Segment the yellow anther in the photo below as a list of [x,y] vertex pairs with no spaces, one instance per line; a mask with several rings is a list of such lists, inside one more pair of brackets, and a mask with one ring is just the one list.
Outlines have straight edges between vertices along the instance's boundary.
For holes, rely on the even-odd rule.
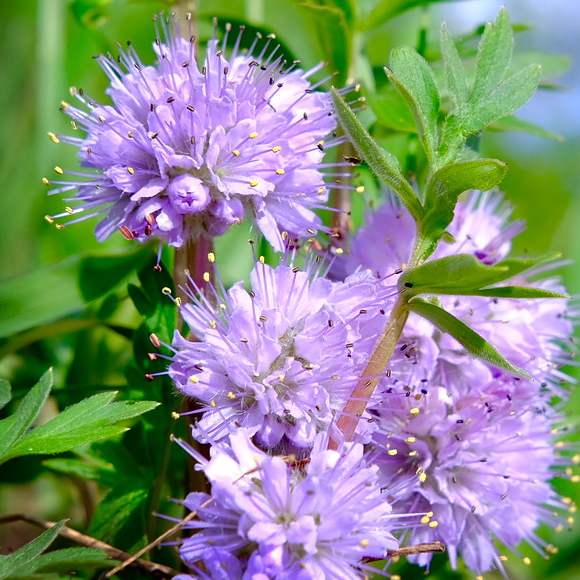
[[368,539],[364,539],[360,541],[361,548],[362,547],[367,547],[369,544],[370,543]]
[[418,451],[416,450],[409,452],[408,456],[409,455],[411,457],[417,456],[418,455]]
[[419,480],[422,484],[423,483],[425,482],[427,478],[427,474],[424,472],[419,475]]
[[260,256],[259,259],[260,264],[264,264],[265,263],[265,259],[264,256]]
[[259,181],[257,180],[254,180],[250,181],[250,186],[252,187],[256,187],[259,183]]
[[331,378],[333,380],[338,380],[340,379],[339,375],[332,375]]
[[558,433],[558,429],[556,428],[554,428],[550,430],[550,434],[555,435]]
[[219,308],[223,310],[227,310],[227,308],[226,304],[222,303],[220,303],[219,306]]
[[63,230],[65,227],[65,225],[61,224],[56,224],[55,226],[57,230]]
[[209,320],[209,326],[213,329],[215,329],[217,326],[217,324],[215,320],[211,320],[210,322]]
[[65,209],[66,212],[70,214],[73,214],[74,212],[73,208],[69,206],[66,206]]
[[48,136],[53,142],[58,144],[60,141],[57,136],[53,133],[52,132],[48,132],[47,134]]
[[571,505],[568,511],[571,513],[576,513],[577,511],[577,507],[576,505],[572,505],[572,507]]
[[235,148],[232,152],[233,155],[237,157],[241,156],[240,155],[240,151],[236,149]]
[[572,499],[568,497],[564,497],[563,499],[562,497],[562,502],[567,505],[571,505],[573,502],[573,500]]
[[134,175],[135,174],[135,170],[131,167],[128,167],[127,170],[130,175]]
[[437,521],[432,521],[428,524],[430,528],[435,528],[439,525]]
[[556,444],[556,446],[557,448],[561,448],[565,446],[565,442],[563,441],[559,441]]
[[132,132],[130,130],[127,134],[128,138],[133,138],[134,136]]
[[61,108],[64,110],[68,109],[70,105],[65,101],[61,101]]
[[176,297],[175,300],[175,305],[178,307],[180,307],[182,303],[182,299],[180,297]]
[[410,410],[410,414],[414,416],[416,416],[420,413],[420,409],[416,407],[411,409]]
[[59,166],[55,166],[54,169],[54,170],[57,174],[62,175],[64,173],[63,169]]
[[165,295],[171,295],[172,290],[168,287],[163,287],[162,289],[162,293]]
[[433,511],[428,511],[426,515],[431,518],[432,516],[433,518],[434,513]]
[[500,555],[499,557],[500,561],[504,562],[507,561],[508,561],[508,557],[504,555]]
[[325,191],[325,187],[323,186],[321,186],[317,191],[318,194],[323,194]]
[[364,193],[365,189],[365,187],[363,186],[358,186],[355,191],[357,192],[355,193]]
[[391,580],[401,580],[401,577],[398,575],[392,575],[391,578]]
[[47,223],[52,224],[54,223],[54,219],[49,215],[45,215],[44,218]]
[[281,146],[275,146],[274,148],[273,146],[272,152],[276,153],[280,151],[281,150]]
[[276,169],[276,174],[279,175],[284,175],[285,173],[284,169]]
[[564,526],[560,524],[561,525],[559,525],[555,528],[555,532],[559,533],[563,531],[564,527]]
[[476,576],[476,580],[484,580],[483,576],[479,575],[480,576]]
[[204,272],[203,275],[203,279],[205,282],[209,282],[211,278],[209,272]]
[[208,255],[208,260],[210,263],[214,263],[216,259],[215,256],[216,255],[212,252],[209,252]]
[[567,522],[569,525],[573,525],[575,521],[573,517],[571,516],[567,518]]
[[212,400],[211,405],[214,409],[216,406],[217,406],[214,400],[213,402]]
[[572,457],[572,463],[575,464],[580,464],[580,454],[577,454]]
[[50,185],[50,181],[45,177],[43,177],[42,180],[43,184],[47,186]]
[[189,381],[194,384],[197,384],[199,382],[199,378],[198,377],[194,375],[189,377]]
[[567,467],[565,470],[566,475],[570,476],[573,475],[573,471],[571,467]]
[[525,565],[529,566],[531,563],[531,561],[529,557],[524,557],[523,560],[522,560]]
[[106,117],[100,116],[99,115],[98,120],[102,123],[104,123],[106,119],[104,118]]
[[410,436],[404,441],[408,444],[414,443],[416,440],[417,439],[413,436]]
[[258,137],[258,132],[255,131],[251,133],[250,132],[249,137],[250,139],[254,139],[254,138]]
[[171,413],[171,417],[175,420],[179,419],[180,417],[179,413],[178,413],[174,411]]
[[230,399],[234,399],[236,398],[233,392],[230,391],[227,393],[227,397]]
[[430,521],[430,517],[426,515],[420,519],[420,523],[425,525],[429,523]]
[[388,451],[388,453],[390,456],[394,456],[397,455],[398,451],[396,449],[392,449]]
[[336,248],[335,253],[336,255],[340,255],[344,253],[344,250],[341,248]]
[[573,475],[570,479],[571,482],[576,483],[580,482],[580,475]]

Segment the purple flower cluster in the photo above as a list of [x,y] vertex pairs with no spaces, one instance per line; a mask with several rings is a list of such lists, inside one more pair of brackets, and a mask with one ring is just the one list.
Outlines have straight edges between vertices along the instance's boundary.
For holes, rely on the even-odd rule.
[[[495,539],[512,550],[524,539],[541,552],[543,545],[534,533],[540,523],[555,524],[554,509],[565,507],[550,486],[554,466],[569,464],[569,458],[555,455],[554,427],[561,418],[550,404],[551,397],[567,398],[560,381],[568,378],[559,369],[569,357],[568,343],[573,329],[565,299],[503,300],[465,296],[440,296],[440,305],[495,345],[509,361],[524,368],[533,378],[523,379],[471,357],[453,337],[441,333],[416,315],[411,314],[386,375],[380,382],[370,411],[376,418],[376,429],[372,436],[374,460],[380,466],[384,484],[395,501],[395,512],[427,512],[423,519],[424,526],[413,530],[407,537],[411,543],[439,540],[446,544],[454,567],[459,552],[468,567],[479,573],[501,566],[503,560],[494,544]],[[471,253],[487,264],[494,264],[507,256],[513,236],[522,230],[521,222],[509,222],[510,211],[498,194],[472,194],[458,205],[449,232],[454,236],[454,243],[441,243],[431,259],[459,253]],[[351,251],[334,270],[336,275],[367,266],[379,280],[405,267],[410,259],[416,228],[407,212],[390,199],[372,215],[351,242]],[[556,278],[532,283],[537,287],[563,292]],[[420,564],[428,565],[431,554],[415,557]],[[527,277],[521,276],[510,284],[530,285]]]
[[[276,269],[258,259],[251,275],[251,291],[238,284],[203,297],[195,286],[189,289],[190,303],[179,306],[195,340],[175,334],[169,372],[179,391],[199,401],[193,437],[214,444],[210,462],[196,455],[212,485],[211,495],[190,494],[185,505],[198,512],[194,535],[183,543],[182,556],[204,578],[360,578],[363,558],[382,558],[387,547],[366,536],[371,528],[391,541],[391,527],[370,526],[365,514],[391,513],[410,520],[399,538],[405,543],[444,542],[455,568],[459,555],[476,574],[504,565],[496,541],[515,551],[523,539],[539,551],[547,548],[535,533],[540,524],[558,525],[557,510],[567,506],[550,485],[556,467],[571,477],[570,458],[555,437],[561,417],[553,401],[566,399],[561,366],[567,360],[573,324],[566,299],[504,300],[467,296],[437,297],[443,307],[498,347],[507,360],[524,368],[532,378],[523,378],[471,357],[459,343],[411,313],[399,343],[355,432],[356,443],[342,443],[335,424],[355,387],[374,377],[363,376],[378,337],[397,298],[397,278],[410,260],[416,228],[407,212],[390,199],[371,216],[350,242],[349,252],[336,254],[328,267],[310,256],[301,270],[287,254]],[[449,230],[455,240],[441,245],[431,259],[467,252],[492,265],[506,257],[522,224],[508,221],[511,213],[498,194],[472,194],[459,203]],[[562,292],[561,282],[555,278],[532,282],[534,286]],[[420,565],[429,566],[431,553],[411,557]],[[342,451],[323,451],[329,439]],[[512,283],[531,285],[529,273]],[[360,519],[354,518],[355,505],[361,505]],[[364,545],[357,542],[364,527]]]
[[[77,137],[50,134],[54,141],[62,141],[78,147],[82,165],[93,172],[64,171],[58,166],[55,172],[71,174],[72,179],[43,180],[48,185],[58,185],[50,193],[77,192],[67,200],[78,204],[57,215],[47,216],[49,222],[59,218],[79,215],[68,223],[104,215],[95,232],[100,242],[117,230],[142,242],[153,235],[179,248],[188,238],[220,235],[248,215],[276,250],[284,250],[283,233],[305,236],[325,227],[312,209],[322,207],[328,195],[321,162],[325,140],[336,126],[328,94],[314,91],[324,80],[312,85],[309,78],[323,66],[304,72],[287,63],[276,48],[270,50],[271,38],[259,47],[258,37],[248,50],[241,50],[242,28],[227,59],[226,55],[227,38],[210,40],[202,67],[196,65],[195,39],[190,32],[182,36],[178,22],[172,18],[156,18],[157,39],[153,46],[159,60],[155,66],[143,65],[132,45],[119,55],[119,63],[112,56],[96,58],[112,83],[108,91],[113,105],[102,105],[75,89],[72,94],[86,107],[86,111],[63,102],[62,109],[87,136]],[[326,146],[339,143],[344,138],[332,139]]]
[[363,564],[365,558],[384,559],[388,551],[398,548],[398,542],[391,533],[399,518],[391,516],[391,506],[379,489],[376,466],[367,466],[361,444],[346,444],[337,451],[327,450],[328,439],[322,435],[317,437],[308,461],[301,461],[269,455],[256,448],[242,431],[229,437],[229,441],[214,445],[211,450],[211,460],[207,461],[193,450],[189,450],[199,462],[212,487],[211,494],[192,493],[185,500],[186,507],[198,514],[198,520],[187,525],[197,532],[182,543],[181,556],[201,578],[240,580],[244,579],[311,580],[338,578],[346,580],[362,579],[365,570],[377,571]]
[[302,269],[284,262],[274,269],[258,260],[250,278],[252,291],[246,291],[240,282],[216,298],[217,306],[190,291],[191,304],[182,304],[181,312],[196,340],[187,340],[176,331],[173,343],[175,353],[168,371],[179,391],[200,402],[202,414],[194,433],[199,439],[207,434],[211,440],[219,440],[241,428],[262,448],[280,452],[302,454],[311,447],[317,433],[328,430],[358,381],[384,318],[379,312],[389,293],[367,272],[354,274],[342,282],[333,282],[319,275],[320,266],[315,259]]

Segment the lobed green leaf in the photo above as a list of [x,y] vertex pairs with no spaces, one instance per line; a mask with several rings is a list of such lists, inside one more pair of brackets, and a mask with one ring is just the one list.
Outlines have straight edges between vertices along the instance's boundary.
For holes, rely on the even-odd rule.
[[0,559],[0,580],[2,580],[10,576],[16,576],[22,571],[27,573],[27,568],[33,564],[39,557],[44,550],[48,548],[58,535],[60,530],[64,525],[66,520],[62,520],[33,540],[12,554]]
[[364,128],[358,119],[345,102],[336,89],[332,88],[335,110],[341,125],[347,135],[353,143],[356,149],[376,175],[392,187],[399,195],[412,216],[417,220],[422,216],[423,209],[413,189],[400,172],[399,163],[395,157],[381,148]]
[[486,25],[484,33],[479,46],[476,63],[475,77],[469,100],[473,110],[485,104],[491,94],[501,82],[512,58],[513,44],[513,33],[505,7],[501,7],[495,23]]
[[10,456],[12,456],[12,449],[29,428],[38,415],[52,388],[53,384],[53,370],[51,368],[44,374],[36,385],[30,390],[22,401],[14,414],[0,421],[0,464]]
[[416,122],[419,137],[431,167],[435,166],[435,159],[439,141],[437,120],[439,112],[440,99],[433,72],[429,65],[422,56],[409,47],[401,47],[392,51],[390,58],[390,66],[385,69],[388,77],[399,91],[409,106]]
[[440,38],[441,52],[443,62],[445,79],[448,91],[457,111],[460,116],[464,114],[469,97],[469,91],[465,74],[462,62],[454,42],[444,21],[441,26]]

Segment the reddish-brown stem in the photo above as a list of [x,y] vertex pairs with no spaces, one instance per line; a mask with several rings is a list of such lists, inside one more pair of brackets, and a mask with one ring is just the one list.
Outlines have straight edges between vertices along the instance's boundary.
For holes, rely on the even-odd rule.
[[[408,316],[408,311],[402,296],[397,300],[381,336],[377,342],[370,358],[362,374],[362,379],[357,385],[337,422],[337,427],[347,441],[351,440],[359,420],[378,383],[381,374],[384,373],[400,337]],[[335,449],[339,446],[339,442],[331,439],[329,447]],[[363,377],[374,377],[369,379]]]

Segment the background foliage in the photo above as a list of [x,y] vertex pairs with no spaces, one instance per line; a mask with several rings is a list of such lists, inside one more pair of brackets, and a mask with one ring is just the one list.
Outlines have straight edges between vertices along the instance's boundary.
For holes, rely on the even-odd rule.
[[[13,384],[10,396],[0,384],[1,419],[11,413],[49,367],[54,365],[54,386],[36,421],[42,425],[68,407],[94,395],[75,409],[85,435],[71,441],[83,447],[63,446],[59,456],[48,456],[40,444],[33,455],[6,452],[0,471],[0,513],[24,512],[52,520],[71,518],[70,525],[126,551],[136,550],[168,527],[150,512],[180,515],[179,508],[164,498],[185,496],[186,469],[184,453],[167,439],[170,432],[185,433],[184,421],[175,422],[169,413],[183,406],[166,380],[145,381],[143,374],[163,370],[163,363],[147,358],[150,331],[169,341],[176,311],[160,290],[171,285],[171,255],[164,254],[164,273],[152,275],[156,247],[133,245],[118,234],[103,244],[95,242],[92,221],[56,232],[41,217],[61,210],[62,200],[47,197],[41,180],[56,165],[75,168],[74,149],[51,143],[45,132],[71,132],[70,124],[57,110],[72,84],[101,101],[108,81],[91,56],[116,49],[115,42],[132,40],[144,62],[153,62],[151,16],[171,4],[152,0],[26,0],[0,3],[1,134],[0,181],[4,219],[0,231],[0,374]],[[305,69],[324,59],[338,72],[337,85],[353,79],[361,82],[370,108],[360,114],[364,124],[420,181],[423,164],[411,116],[382,71],[392,48],[408,43],[439,66],[438,23],[444,16],[452,36],[457,37],[468,75],[472,73],[481,24],[496,17],[499,1],[433,2],[410,0],[203,0],[197,6],[199,36],[204,40],[211,34],[213,17],[275,35],[289,56],[301,60]],[[580,20],[572,2],[506,1],[516,31],[515,68],[535,62],[542,64],[541,92],[519,114],[500,122],[477,143],[484,156],[508,162],[509,172],[501,187],[516,207],[514,216],[528,220],[528,230],[517,239],[514,255],[563,250],[565,258],[580,261],[580,197],[578,192],[580,140],[576,67],[565,77],[569,62],[556,44],[577,37]],[[578,527],[564,533],[544,529],[544,536],[561,550],[547,562],[536,555],[530,568],[511,557],[507,565],[513,578],[580,578]],[[238,248],[249,232],[242,226],[217,242],[218,263],[226,285],[247,276],[252,254]],[[0,549],[7,554],[38,535],[32,527],[0,526]],[[96,402],[117,413],[122,426],[108,424],[107,440],[90,444],[90,431],[99,428]],[[360,223],[363,206],[379,194],[364,169],[360,178],[368,187],[368,197],[355,199],[353,221]],[[451,573],[445,556],[435,557],[432,578],[464,578],[463,572]],[[580,288],[580,269],[572,265],[561,272],[573,294]],[[154,550],[151,559],[178,567],[173,549]],[[576,392],[570,405],[570,427],[577,428],[580,397]],[[396,570],[407,578],[423,577],[423,571],[401,563]],[[84,554],[85,578],[100,561],[97,554]],[[560,483],[561,492],[580,501],[579,491],[565,481]],[[78,568],[65,558],[46,574]],[[47,391],[47,376],[36,392]],[[142,406],[130,412],[128,400]],[[124,572],[122,578],[139,577],[137,573]],[[56,547],[71,546],[58,539]],[[143,417],[130,419],[151,408]]]

